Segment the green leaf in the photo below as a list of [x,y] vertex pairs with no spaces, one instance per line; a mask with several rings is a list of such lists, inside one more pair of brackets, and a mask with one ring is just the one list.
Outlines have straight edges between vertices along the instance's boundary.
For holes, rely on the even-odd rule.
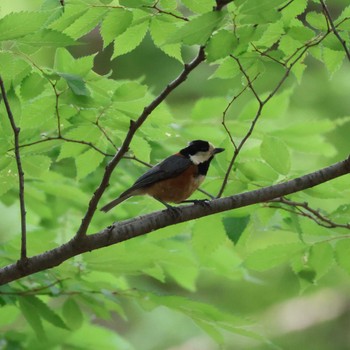
[[29,45],[43,47],[41,46],[61,47],[77,45],[77,41],[72,38],[66,34],[50,29],[44,29],[40,31],[32,34],[31,34],[19,39],[19,42]]
[[80,329],[83,323],[83,315],[80,308],[76,302],[73,298],[69,298],[64,302],[62,310],[64,318],[65,318],[66,323],[70,329],[75,330]]
[[210,217],[202,218],[196,221],[193,229],[192,240],[193,249],[202,261],[204,261],[209,258],[212,253],[221,245],[226,242],[227,238],[223,224],[219,215]]
[[63,48],[58,48],[55,53],[54,68],[57,72],[57,74],[62,73],[68,73],[74,75],[78,75],[84,77],[90,73],[93,67],[94,63],[95,54],[90,55],[81,57],[77,59],[74,58],[67,49]]
[[26,77],[23,81],[22,81],[20,93],[21,91],[21,96],[26,99],[31,99],[42,93],[45,89],[45,85],[49,82],[39,74],[34,72]]
[[313,28],[325,31],[327,30],[327,22],[325,17],[323,14],[313,11],[306,13],[306,20],[309,24]]
[[114,53],[113,51],[112,59],[125,54],[134,50],[141,43],[147,32],[149,24],[147,20],[141,23],[128,28],[125,32],[118,36],[114,43]]
[[39,30],[44,24],[46,22],[48,13],[44,12],[18,12],[14,13],[11,13],[0,19],[0,41],[8,40],[12,40],[30,34]]
[[236,61],[230,57],[227,57],[219,66],[217,70],[210,76],[210,79],[216,78],[225,79],[231,79],[235,77],[239,74],[241,74],[240,68]]
[[280,139],[276,137],[265,136],[262,143],[260,147],[260,152],[263,159],[275,170],[281,174],[286,175],[289,173],[291,166],[290,154],[288,148],[284,142]]
[[165,53],[169,56],[174,58],[178,60],[179,62],[183,63],[181,52],[181,43],[170,44],[166,44],[166,42],[170,36],[178,30],[178,28],[174,22],[169,22],[165,20],[161,17],[157,16],[158,17],[153,17],[151,22],[150,29],[150,34],[155,45]]
[[116,101],[121,102],[137,100],[143,98],[147,92],[147,87],[136,82],[126,82],[117,88],[112,98]]
[[213,98],[207,97],[209,98],[203,98],[197,101],[191,113],[191,119],[200,121],[207,120],[216,120],[222,116],[223,111],[227,105],[228,102],[226,98],[220,97]]
[[38,338],[41,339],[46,339],[46,335],[44,331],[41,319],[39,315],[39,313],[36,307],[33,303],[30,302],[31,298],[32,297],[18,297],[19,304],[22,314],[28,323],[32,328],[35,332]]
[[181,2],[189,9],[193,12],[196,13],[204,13],[212,11],[212,10],[215,5],[214,1],[212,0],[182,0]]
[[65,79],[69,87],[75,95],[82,96],[90,96],[90,92],[87,88],[84,80],[80,76],[72,74],[62,73],[58,73],[61,77]]
[[350,252],[350,240],[348,239],[339,239],[336,244],[335,247],[335,254],[336,260],[339,266],[343,268],[349,275],[350,273],[350,258],[349,260]]
[[311,248],[308,262],[310,267],[316,272],[316,278],[318,279],[325,275],[332,267],[334,263],[334,258],[333,249],[329,242],[322,242],[320,243],[314,244]]
[[154,1],[152,0],[119,0],[120,5],[127,7],[136,8],[138,8],[146,6],[150,6],[152,5]]
[[42,300],[37,297],[33,296],[27,296],[26,299],[28,301],[32,304],[39,313],[41,317],[55,326],[64,329],[68,329],[68,328],[59,315],[57,314],[45,304]]
[[117,8],[111,10],[104,19],[101,25],[100,30],[101,35],[103,39],[103,46],[104,48],[112,42],[116,37],[125,32],[132,22],[133,18],[133,14],[132,12],[122,8]]
[[323,59],[326,66],[328,70],[331,75],[335,73],[338,69],[339,70],[342,64],[345,57],[345,52],[343,51],[337,51],[324,47],[323,50]]
[[308,0],[295,0],[293,1],[288,3],[288,6],[283,9],[282,14],[283,20],[287,22],[292,20],[296,17],[302,14],[306,9],[308,4]]
[[92,172],[95,171],[102,162],[104,160],[104,156],[93,149],[89,149],[89,150],[80,155],[76,157],[75,161],[77,172],[77,180],[79,180],[85,177]]
[[266,47],[270,47],[278,41],[285,32],[284,29],[284,25],[282,21],[278,21],[268,25],[261,38],[255,42],[256,45]]
[[196,17],[186,24],[180,28],[179,28],[177,32],[170,36],[168,43],[172,43],[183,42],[184,44],[193,45],[195,44],[204,45],[213,32],[218,26],[224,18],[224,14],[221,12],[214,11],[216,12],[210,12]]
[[210,39],[206,47],[206,53],[208,62],[216,61],[218,59],[223,58],[227,56],[233,52],[234,48],[238,45],[238,41],[236,37],[235,37],[233,33],[226,30],[221,30],[214,34]]
[[131,148],[136,157],[146,162],[150,162],[150,158],[151,148],[149,144],[144,138],[138,137],[134,137],[132,141]]
[[244,1],[242,6],[240,10],[241,15],[245,16],[241,19],[242,23],[251,25],[252,23],[257,24],[272,23],[278,20],[281,16],[280,12],[278,11],[278,7],[285,1],[277,0],[251,0],[249,1]]
[[109,10],[107,8],[99,7],[91,7],[85,12],[80,14],[72,24],[67,28],[62,31],[72,38],[77,39],[81,37],[95,28],[101,21]]
[[60,32],[64,31],[66,29],[71,25],[78,19],[82,17],[88,10],[88,8],[85,4],[75,3],[70,3],[70,2],[65,4],[63,13],[59,18],[49,25],[49,27]]
[[270,166],[265,163],[261,161],[245,161],[247,162],[239,163],[238,168],[244,175],[248,180],[259,181],[267,181],[270,183],[276,181],[278,177],[278,175]]
[[22,157],[23,168],[25,175],[36,178],[42,177],[49,169],[51,164],[51,160],[49,157],[41,155],[36,155],[32,156]]
[[247,268],[258,271],[264,271],[272,268],[279,265],[287,263],[290,259],[303,250],[304,246],[302,243],[290,243],[286,244],[272,245],[263,249],[259,249],[249,254],[245,260],[244,259],[244,264]]
[[239,239],[247,226],[250,220],[250,216],[245,216],[243,217],[225,217],[223,218],[223,222],[226,232],[226,233],[230,240],[236,244],[237,244]]

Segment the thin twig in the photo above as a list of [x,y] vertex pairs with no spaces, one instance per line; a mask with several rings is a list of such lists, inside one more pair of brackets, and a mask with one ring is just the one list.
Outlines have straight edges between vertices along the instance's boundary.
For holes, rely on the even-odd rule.
[[25,205],[24,182],[24,174],[22,165],[21,160],[19,146],[19,138],[20,128],[16,126],[15,120],[10,107],[5,88],[4,83],[0,75],[0,85],[2,97],[4,102],[9,120],[13,131],[14,137],[14,149],[17,167],[18,172],[19,186],[20,214],[21,212],[21,249],[20,262],[25,262],[27,258],[26,235],[26,210]]
[[159,13],[171,16],[178,19],[185,21],[189,21],[189,19],[183,16],[178,15],[169,11],[166,11],[161,9],[157,6],[158,2],[157,3],[151,6],[147,6],[145,5],[142,7],[146,8],[153,9],[157,11]]
[[310,43],[306,43],[302,48],[298,48],[292,55],[293,57],[298,53],[297,57],[288,65],[286,63],[286,69],[284,74],[273,90],[269,94],[264,100],[261,99],[256,90],[253,84],[253,80],[251,80],[240,61],[236,56],[230,55],[237,63],[242,73],[245,77],[248,83],[249,87],[256,99],[259,105],[258,109],[255,116],[252,121],[247,133],[241,141],[239,145],[235,148],[233,156],[226,171],[221,187],[218,193],[217,198],[221,197],[228,182],[229,176],[230,174],[236,159],[245,143],[250,137],[261,114],[264,107],[271,98],[276,94],[288,77],[292,69],[296,63],[300,60],[310,47],[314,46],[320,43],[328,34],[327,32],[323,37],[321,37],[316,41]]
[[[228,128],[226,124],[226,119],[227,113],[230,108],[235,101],[244,93],[249,86],[250,85],[246,85],[241,91],[230,100],[226,107],[224,111],[223,110],[222,124],[229,137],[234,149],[237,149],[237,147],[234,141],[231,133]],[[258,74],[253,78],[252,82],[253,82],[258,78],[259,74]]]
[[71,143],[75,143],[84,145],[88,146],[104,156],[109,157],[113,157],[114,155],[115,154],[110,154],[103,151],[90,142],[89,142],[82,140],[78,140],[72,139],[62,136],[56,136],[52,137],[46,137],[45,139],[39,140],[24,144],[19,145],[20,149],[21,148],[27,147],[42,143],[51,141],[60,140],[65,141]]
[[[321,214],[318,210],[311,208],[307,202],[299,202],[290,200],[284,197],[280,197],[272,200],[268,203],[281,203],[295,208],[297,211],[284,208],[283,209],[311,219],[321,226],[329,228],[343,228],[350,229],[350,223],[346,224],[339,224],[334,222],[325,216]],[[269,207],[273,207],[270,204]],[[275,208],[281,208],[274,206]]]
[[345,52],[347,56],[349,61],[350,61],[350,51],[347,46],[346,43],[347,42],[343,39],[342,38],[339,33],[335,26],[329,11],[328,8],[325,3],[324,0],[320,0],[321,5],[324,13],[328,21],[331,28],[331,30],[340,42],[343,47]]
[[277,11],[281,12],[282,11],[292,3],[295,1],[293,0],[288,1],[285,5],[284,5],[277,9]]

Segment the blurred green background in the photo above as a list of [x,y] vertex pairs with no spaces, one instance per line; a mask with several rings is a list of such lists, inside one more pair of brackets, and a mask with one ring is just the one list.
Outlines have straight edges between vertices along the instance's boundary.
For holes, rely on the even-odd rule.
[[[350,350],[350,285],[349,274],[334,266],[315,284],[302,284],[290,267],[280,267],[269,271],[228,279],[222,278],[209,269],[201,270],[196,291],[190,294],[193,299],[217,305],[220,309],[257,320],[265,334],[283,349],[318,350]],[[177,312],[161,307],[149,312],[142,310],[139,306],[125,298],[123,305],[129,313],[127,321],[116,314],[110,322],[96,318],[93,322],[114,330],[129,340],[137,349],[144,350],[212,350],[218,348],[210,338],[204,335],[192,321]],[[154,46],[148,35],[139,47],[131,53],[110,61],[112,50],[111,45],[102,51],[102,43],[98,30],[94,30],[83,38],[85,44],[71,49],[72,54],[77,57],[96,52],[95,71],[103,75],[111,71],[113,79],[139,79],[145,83],[156,96],[183,68],[180,63],[164,54]],[[288,113],[288,118],[308,116],[333,119],[350,115],[350,85],[349,62],[345,61],[343,67],[330,77],[323,64],[309,56],[307,60],[307,69],[300,84],[294,88]],[[229,96],[243,83],[238,79],[208,79],[215,69],[203,63],[178,90],[166,100],[178,124],[186,128],[187,119],[199,98]],[[346,157],[349,152],[350,121],[326,135],[337,151],[331,157],[327,157],[327,162],[338,161]],[[159,291],[165,291],[179,295],[188,296],[189,292],[180,288],[177,284],[170,281],[164,284],[149,277],[138,277],[129,277],[129,282],[133,287]],[[0,8],[1,16],[12,11],[33,10],[43,2],[40,0],[1,0]],[[229,334],[230,345],[224,349],[272,349],[271,344],[258,345],[253,340]],[[335,18],[343,8],[349,4],[349,0],[335,0],[327,2]],[[13,212],[3,208],[0,212],[2,231],[7,231],[7,225],[12,219]],[[230,112],[230,117],[240,113],[249,99],[243,97]],[[186,61],[195,54],[197,48],[188,49],[182,54]],[[258,86],[259,91],[266,91],[269,87],[269,79],[264,79]],[[191,131],[180,130],[178,137],[187,139],[195,129],[192,125]],[[165,152],[156,148],[154,159],[162,157]],[[44,63],[51,64],[52,57],[37,57]],[[278,73],[272,65],[268,71],[272,78]],[[88,337],[89,330],[84,328],[78,332],[86,332],[86,341],[94,341]],[[173,145],[166,144],[165,148],[173,149]],[[317,162],[323,157],[316,154]],[[80,348],[84,349],[83,343]]]

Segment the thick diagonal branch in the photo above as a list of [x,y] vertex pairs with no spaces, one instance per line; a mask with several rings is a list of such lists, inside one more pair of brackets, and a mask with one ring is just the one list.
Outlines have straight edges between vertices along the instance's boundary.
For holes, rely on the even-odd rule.
[[182,206],[178,208],[178,215],[174,216],[172,212],[168,210],[161,211],[117,223],[95,234],[79,237],[75,236],[72,240],[61,246],[28,259],[28,263],[24,266],[13,264],[0,269],[0,285],[2,285],[28,275],[54,267],[79,254],[115,244],[152,232],[161,228],[221,212],[264,202],[310,188],[333,179],[344,175],[350,173],[350,158],[330,166],[286,182],[233,196],[213,200],[206,206],[199,204],[187,206]]
[[13,131],[14,137],[14,150],[17,167],[18,172],[19,188],[20,211],[21,217],[21,255],[20,257],[22,262],[26,260],[27,256],[26,241],[26,212],[24,194],[24,174],[22,165],[21,160],[19,148],[19,138],[20,128],[16,125],[14,117],[11,110],[3,80],[0,75],[0,85],[2,97],[4,102],[7,114]]

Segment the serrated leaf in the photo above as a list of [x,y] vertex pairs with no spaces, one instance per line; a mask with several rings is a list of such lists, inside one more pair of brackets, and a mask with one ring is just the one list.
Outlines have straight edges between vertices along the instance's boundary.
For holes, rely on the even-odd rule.
[[219,32],[214,34],[210,39],[206,47],[207,59],[209,63],[218,59],[223,58],[227,56],[233,52],[234,48],[238,45],[238,41],[236,37],[235,37],[233,33],[226,30],[220,30]]
[[330,74],[334,74],[341,66],[345,57],[345,52],[343,51],[337,51],[324,47],[323,50],[323,59],[326,66]]
[[325,17],[323,14],[313,11],[306,13],[306,20],[313,28],[321,30],[327,30],[327,22]]
[[177,43],[178,44],[166,44],[167,39],[174,33],[178,30],[176,23],[172,22],[165,21],[162,17],[154,17],[151,22],[150,29],[150,33],[153,41],[156,46],[169,56],[174,58],[183,63],[181,52],[181,44]]
[[112,59],[125,54],[134,50],[141,43],[145,36],[147,32],[148,28],[148,20],[141,23],[128,28],[125,32],[118,36],[118,37],[114,42],[114,51],[112,57]]
[[41,46],[61,47],[77,45],[78,43],[72,38],[66,34],[50,29],[44,29],[40,31],[32,34],[31,34],[19,39],[19,42],[29,45],[43,47]]
[[93,67],[94,63],[95,54],[90,55],[81,57],[77,59],[74,58],[67,49],[63,48],[58,48],[55,54],[54,67],[55,71],[54,74],[64,73],[68,74],[77,75],[83,77],[90,73]]
[[280,139],[276,137],[265,136],[262,143],[260,147],[260,153],[263,159],[275,170],[281,174],[286,175],[289,173],[291,166],[290,154],[288,148],[284,142]]
[[217,69],[210,77],[210,79],[216,78],[225,79],[230,79],[235,77],[239,74],[241,73],[240,68],[236,61],[230,57],[228,57],[221,63]]
[[277,21],[281,16],[280,12],[278,11],[278,7],[284,2],[280,0],[251,0],[249,1],[245,1],[239,12],[244,16],[241,21],[245,24],[258,24],[271,23]]
[[30,34],[39,30],[44,24],[46,22],[48,13],[42,12],[14,12],[16,13],[11,13],[0,19],[0,41],[8,40],[12,40]]
[[46,339],[46,336],[43,327],[41,319],[39,315],[39,313],[35,306],[29,301],[27,297],[18,297],[19,304],[22,314],[28,323],[32,328],[35,332],[38,338],[41,339]]
[[209,12],[213,9],[214,5],[215,5],[213,0],[182,0],[182,3],[189,9],[193,12],[196,13],[204,13]]
[[203,261],[209,258],[212,253],[222,244],[226,241],[227,237],[226,236],[225,229],[220,216],[216,215],[216,216],[209,217],[196,220],[193,230],[192,239],[192,245],[194,250],[201,260]]
[[120,102],[131,101],[143,98],[147,92],[147,87],[136,82],[126,82],[118,87],[115,91],[113,98],[116,101]]
[[89,32],[97,26],[104,17],[108,11],[108,9],[103,7],[90,7],[87,11],[83,13],[78,17],[76,19],[69,27],[63,30],[64,33],[75,39],[77,39],[81,37],[85,34]]
[[119,0],[120,5],[127,7],[136,8],[147,6],[151,6],[153,4],[153,0]]
[[284,30],[284,26],[282,21],[278,21],[268,25],[261,38],[257,41],[256,40],[256,45],[258,45],[264,47],[270,47],[278,41],[285,32]]
[[306,9],[308,4],[308,0],[295,0],[293,1],[288,3],[288,6],[283,9],[282,14],[283,20],[288,22],[289,21],[302,14]]
[[192,45],[196,44],[200,45],[204,45],[213,32],[224,18],[224,14],[221,12],[214,11],[216,12],[211,12],[198,16],[178,29],[179,30],[168,38],[167,43],[173,43],[182,42],[185,44]]
[[34,72],[26,77],[22,82],[20,92],[21,92],[21,96],[26,99],[30,99],[35,97],[43,92],[45,88],[45,85],[49,82],[39,74]]
[[82,96],[90,96],[90,91],[87,89],[85,81],[80,76],[72,74],[64,73],[58,73],[61,77],[65,79],[69,87],[75,95]]
[[85,177],[92,172],[95,171],[104,159],[104,156],[93,149],[89,149],[89,150],[80,155],[76,157],[75,161],[77,172],[77,180],[79,180]]
[[111,10],[106,16],[103,21],[100,28],[101,35],[103,39],[103,44],[104,48],[112,42],[115,38],[121,34],[126,31],[126,30],[130,25],[132,21],[133,17],[133,13],[132,12],[122,8],[117,8]]
[[66,323],[70,329],[75,330],[79,329],[82,326],[83,322],[83,315],[80,308],[73,298],[68,298],[64,303],[62,308],[64,319],[65,317]]
[[287,244],[272,245],[263,249],[259,249],[248,255],[248,256],[244,261],[244,265],[248,268],[258,271],[262,271],[270,269],[276,266],[284,264],[288,262],[291,258],[304,249],[304,245],[301,243],[289,243]]
[[38,178],[44,175],[49,169],[51,164],[51,160],[49,157],[40,155],[35,155],[31,156],[23,157],[22,160],[24,173],[29,176],[32,177]]

